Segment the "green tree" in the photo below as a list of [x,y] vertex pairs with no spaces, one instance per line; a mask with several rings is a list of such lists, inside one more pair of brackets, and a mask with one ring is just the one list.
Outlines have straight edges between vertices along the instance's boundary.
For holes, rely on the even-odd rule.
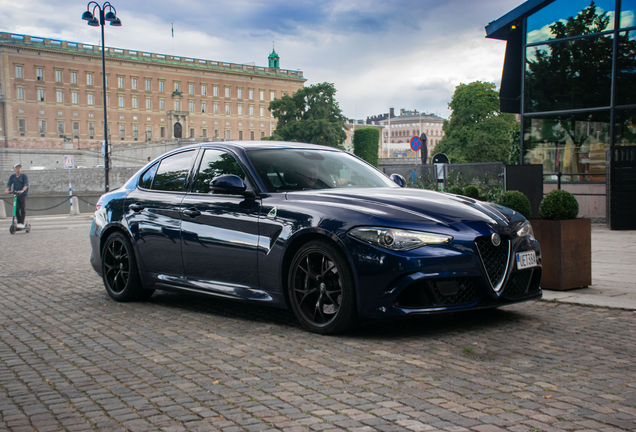
[[354,154],[378,168],[379,142],[380,134],[379,130],[373,127],[363,127],[354,131],[353,138]]
[[301,142],[325,145],[333,147],[341,147],[346,138],[345,127],[346,119],[343,115],[335,98],[336,89],[332,83],[320,83],[300,89],[291,96],[285,95],[281,98],[270,102],[269,109],[278,122],[273,136],[264,139]]
[[518,145],[518,140],[514,144],[514,140],[518,135],[519,125],[513,114],[501,113],[499,106],[499,95],[493,83],[476,81],[468,84],[461,84],[457,86],[449,106],[452,112],[448,120],[444,121],[443,126],[444,136],[434,149],[434,153],[444,153],[449,157],[452,163],[466,163],[500,161],[508,163],[511,151],[511,145]]

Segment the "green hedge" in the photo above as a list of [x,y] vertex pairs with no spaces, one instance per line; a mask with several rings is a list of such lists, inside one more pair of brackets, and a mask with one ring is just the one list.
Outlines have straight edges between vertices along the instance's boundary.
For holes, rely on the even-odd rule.
[[507,191],[502,193],[497,203],[498,204],[509,208],[519,213],[525,217],[528,218],[531,212],[531,205],[529,200],[524,194],[519,191]]
[[563,220],[574,219],[577,217],[579,210],[579,206],[575,197],[569,192],[562,190],[553,190],[546,195],[541,202],[539,209],[540,218],[548,220]]
[[373,127],[363,127],[354,131],[353,138],[354,154],[376,167],[378,167],[379,141],[380,135],[379,130]]

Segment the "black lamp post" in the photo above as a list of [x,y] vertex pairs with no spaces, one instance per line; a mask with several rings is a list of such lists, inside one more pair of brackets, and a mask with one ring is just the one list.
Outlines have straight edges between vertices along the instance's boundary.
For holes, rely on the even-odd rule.
[[[107,98],[106,93],[105,62],[104,27],[106,21],[110,22],[110,26],[121,26],[121,21],[116,15],[116,9],[107,1],[101,7],[96,1],[90,1],[87,6],[87,10],[82,15],[82,20],[87,20],[89,26],[101,26],[102,56],[102,73],[103,95],[104,127],[104,140],[105,144],[104,153],[105,181],[105,192],[109,192],[109,153],[107,111],[106,102]],[[99,10],[99,21],[95,14],[95,10]]]

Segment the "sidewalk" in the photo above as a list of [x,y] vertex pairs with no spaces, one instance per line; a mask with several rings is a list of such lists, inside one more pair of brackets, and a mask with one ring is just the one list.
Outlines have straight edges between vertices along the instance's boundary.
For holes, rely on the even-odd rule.
[[592,286],[568,291],[552,291],[544,290],[543,300],[596,306],[636,310],[636,231],[611,231],[603,224],[592,224]]

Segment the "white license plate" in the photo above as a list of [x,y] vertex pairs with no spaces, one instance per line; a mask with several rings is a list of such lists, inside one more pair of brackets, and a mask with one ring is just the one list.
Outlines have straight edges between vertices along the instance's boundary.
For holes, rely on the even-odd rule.
[[517,268],[522,269],[536,266],[537,264],[536,256],[535,251],[528,251],[526,252],[521,252],[516,254]]

